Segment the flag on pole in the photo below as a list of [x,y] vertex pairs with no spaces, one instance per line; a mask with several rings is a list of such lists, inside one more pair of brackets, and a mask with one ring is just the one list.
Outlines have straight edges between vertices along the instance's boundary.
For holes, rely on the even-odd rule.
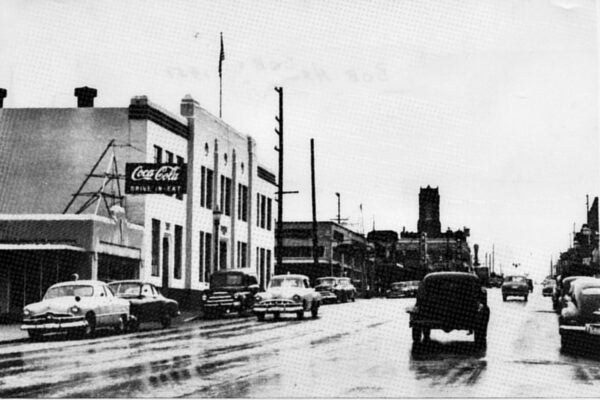
[[220,44],[220,49],[219,68],[219,75],[221,78],[222,74],[222,63],[225,59],[225,56],[223,42],[223,36],[221,31]]

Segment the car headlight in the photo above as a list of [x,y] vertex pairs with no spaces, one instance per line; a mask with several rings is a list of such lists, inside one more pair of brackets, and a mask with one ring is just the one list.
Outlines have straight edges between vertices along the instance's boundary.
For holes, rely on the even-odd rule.
[[207,294],[203,294],[201,298],[202,298],[202,301],[206,301],[208,298]]
[[255,301],[258,302],[262,301],[262,297],[258,295],[255,296]]
[[70,312],[74,314],[78,314],[81,310],[78,306],[74,306],[70,308]]
[[23,311],[23,315],[24,317],[28,317],[31,316],[31,311],[27,309],[24,309]]
[[294,295],[292,299],[293,299],[294,302],[301,302],[302,299],[301,296],[296,294],[297,295]]

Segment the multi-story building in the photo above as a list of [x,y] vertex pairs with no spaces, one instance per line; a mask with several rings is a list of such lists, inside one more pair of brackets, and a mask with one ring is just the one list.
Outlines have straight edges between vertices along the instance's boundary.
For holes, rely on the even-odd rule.
[[317,277],[332,276],[346,276],[362,283],[368,278],[367,251],[366,240],[364,236],[349,229],[340,224],[330,221],[318,221],[317,225],[318,257],[318,265],[315,265],[313,254],[313,237],[312,222],[283,222],[283,229],[282,233],[283,247],[275,249],[282,252],[282,266],[276,266],[276,274],[294,273],[303,274],[309,277],[312,283]]
[[[134,97],[128,107],[112,108],[93,108],[94,89],[78,88],[75,93],[78,99],[78,108],[0,108],[0,267],[0,313],[19,312],[23,304],[38,299],[49,285],[76,272],[83,278],[97,279],[140,278],[149,280],[180,301],[184,307],[195,304],[197,294],[205,288],[210,273],[216,269],[245,268],[255,271],[259,280],[266,283],[272,273],[274,240],[273,199],[275,176],[257,162],[255,141],[210,114],[187,96],[181,103],[182,118],[153,104],[145,97]],[[186,194],[124,194],[122,182],[126,163],[187,164]]]

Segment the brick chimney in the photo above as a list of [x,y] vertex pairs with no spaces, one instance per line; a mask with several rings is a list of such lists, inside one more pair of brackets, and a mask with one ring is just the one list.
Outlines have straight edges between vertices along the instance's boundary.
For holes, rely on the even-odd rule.
[[77,98],[77,108],[94,107],[94,99],[97,95],[97,90],[86,86],[84,87],[80,87],[75,89],[74,94]]
[[0,88],[0,109],[3,108],[3,104],[4,98],[8,97],[7,96],[7,90],[3,88]]

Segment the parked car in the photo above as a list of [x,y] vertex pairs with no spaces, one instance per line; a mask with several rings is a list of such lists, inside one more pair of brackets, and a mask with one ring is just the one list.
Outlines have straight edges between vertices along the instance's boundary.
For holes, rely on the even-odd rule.
[[529,286],[527,282],[527,278],[520,276],[516,275],[514,276],[509,276],[505,277],[504,281],[501,288],[503,301],[506,301],[508,297],[512,296],[519,297],[523,297],[524,302],[528,300]]
[[417,294],[415,306],[407,310],[410,314],[409,326],[412,330],[413,343],[418,344],[422,339],[429,340],[431,329],[440,329],[447,333],[453,330],[468,330],[474,332],[475,341],[476,345],[485,345],[487,336],[487,329],[490,312],[487,302],[487,294],[486,289],[482,287],[478,278],[472,274],[461,272],[436,272],[426,275],[421,284]]
[[158,288],[151,283],[138,280],[125,280],[121,281],[115,281],[108,284],[109,287],[117,297],[127,300],[130,304],[130,315],[129,328],[136,331],[141,323],[152,322],[158,322],[162,324],[163,328],[168,328],[171,324],[171,320],[180,314],[178,302],[163,296]]
[[420,281],[406,281],[402,282],[395,282],[391,284],[391,288],[386,291],[386,297],[389,298],[412,297],[415,297],[417,293],[419,287]]
[[553,279],[547,279],[543,281],[542,294],[545,297],[551,297],[555,289],[556,285],[556,281]]
[[209,289],[203,296],[203,303],[202,308],[206,317],[212,317],[221,315],[230,312],[236,312],[241,315],[252,310],[255,299],[255,295],[259,292],[259,288],[256,276],[248,270],[242,269],[236,270],[226,270],[216,271],[211,275]]
[[529,278],[526,278],[527,284],[528,284],[529,292],[532,293],[533,291],[534,286],[533,284],[533,280]]
[[76,333],[88,336],[92,336],[97,329],[111,328],[118,332],[124,331],[128,323],[130,315],[130,305],[128,301],[115,297],[110,289],[104,282],[88,280],[77,280],[64,282],[53,285],[46,291],[42,301],[24,306],[21,330],[26,330],[31,338],[35,340],[41,339],[44,334],[58,332]]
[[503,277],[499,276],[491,276],[489,280],[489,286],[492,287],[497,288],[501,288],[504,280]]
[[586,276],[581,276],[573,276],[563,277],[558,280],[555,290],[552,297],[554,309],[559,315],[565,304],[563,296],[568,293],[570,289],[571,284],[576,280],[582,278],[590,278]]
[[573,280],[568,291],[564,296],[565,305],[562,309],[559,318],[559,331],[561,338],[561,347],[567,347],[575,342],[578,336],[600,336],[600,315],[598,311],[600,308],[600,279],[589,277]]
[[321,296],[316,290],[310,287],[308,277],[301,275],[289,275],[277,275],[272,277],[267,290],[256,295],[256,301],[253,310],[259,321],[265,320],[265,314],[273,314],[274,318],[278,320],[282,313],[295,313],[298,319],[303,319],[305,311],[310,311],[313,318],[318,317],[318,311],[322,301]]
[[335,288],[337,284],[337,277],[322,277],[316,279],[315,290],[320,293],[323,304],[330,303],[334,303],[338,301],[338,297],[335,291]]

